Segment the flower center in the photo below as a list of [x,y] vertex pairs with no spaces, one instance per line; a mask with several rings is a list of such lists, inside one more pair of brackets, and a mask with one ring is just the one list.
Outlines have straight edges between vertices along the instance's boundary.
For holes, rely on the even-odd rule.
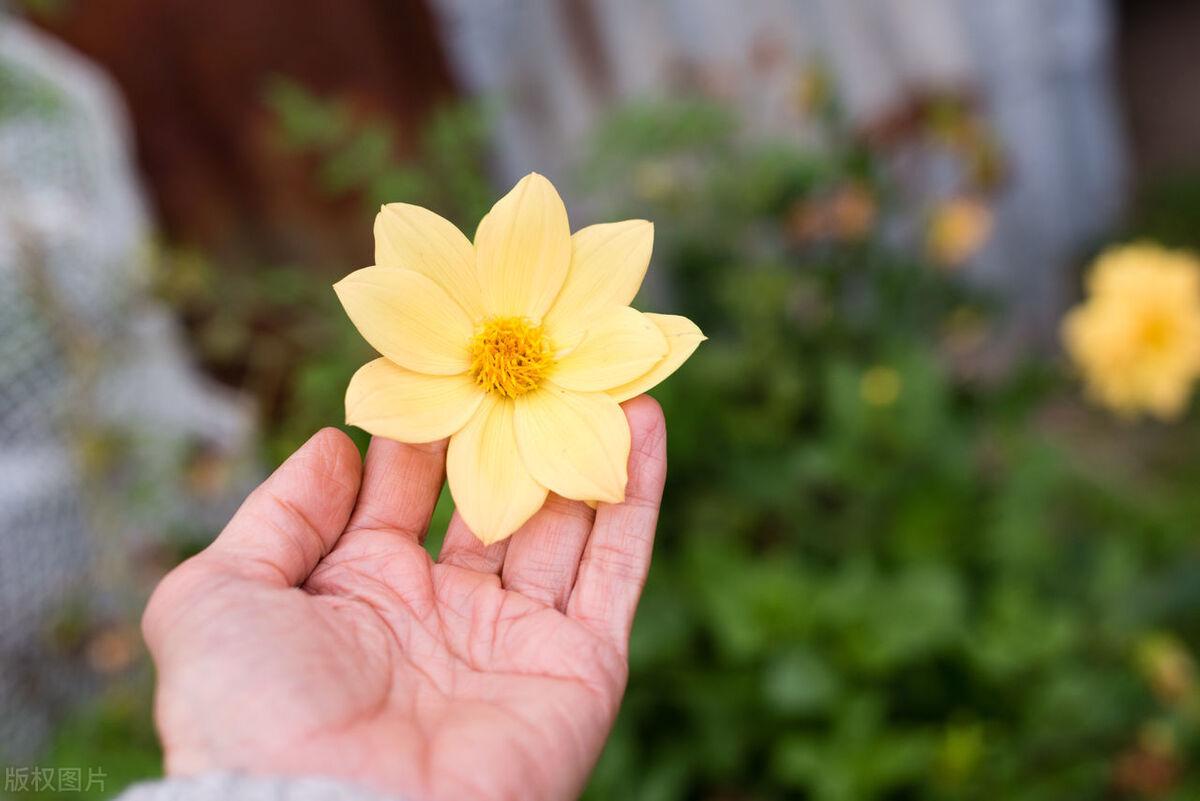
[[1170,345],[1174,338],[1174,332],[1172,322],[1161,314],[1156,315],[1152,314],[1140,321],[1140,328],[1139,333],[1141,342],[1148,350],[1160,351],[1164,350]]
[[542,327],[533,325],[524,317],[496,317],[485,321],[470,343],[471,366],[470,373],[478,385],[486,391],[496,393],[509,398],[515,398],[536,388],[553,365],[553,348]]

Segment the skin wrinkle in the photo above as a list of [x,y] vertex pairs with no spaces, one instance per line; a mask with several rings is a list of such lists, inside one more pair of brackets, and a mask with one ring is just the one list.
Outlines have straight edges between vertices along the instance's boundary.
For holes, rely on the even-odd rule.
[[535,540],[520,530],[511,540],[512,544],[502,574],[505,587],[521,592],[539,602],[563,611],[576,577],[579,559],[594,521],[594,512],[584,504],[552,494],[537,517],[538,536]]
[[[536,590],[551,596],[560,594],[556,587],[562,571],[552,564],[533,562],[522,567],[523,577],[519,583],[511,583],[505,587],[511,589],[523,588],[526,594],[531,590]],[[558,605],[552,601],[547,605],[556,607]],[[542,601],[542,598],[530,595],[536,600]]]
[[[532,617],[555,613],[550,608],[543,607],[510,615],[503,615],[504,602],[498,610],[492,627],[494,632],[491,643],[490,661],[496,659],[496,643],[503,643],[507,646],[508,641],[516,639],[518,645],[511,649],[517,651],[523,650],[530,641],[515,634],[519,624],[527,622]],[[535,675],[542,678],[557,680],[573,680],[577,677],[573,674],[565,674],[544,670],[534,673],[522,673],[518,675]],[[536,652],[540,657],[550,646],[545,640],[536,640],[532,642]],[[511,596],[505,596],[505,601],[512,605],[508,600]]]
[[[237,559],[231,561],[231,569],[236,571],[244,578],[261,578],[270,582],[272,586],[279,588],[288,587],[291,583],[291,577],[282,567],[254,552],[233,545],[229,547],[229,555]],[[253,569],[247,569],[249,565]]]
[[509,538],[490,545],[484,545],[469,529],[458,511],[454,512],[450,522],[438,561],[441,565],[453,565],[482,573],[499,574],[507,555]]
[[[217,607],[213,607],[212,602],[193,604],[189,609],[193,617],[199,617],[197,625],[186,627],[191,630],[213,630],[211,620],[219,619],[222,605],[229,605],[228,597],[222,602],[219,596],[206,596],[205,600],[216,597]],[[218,631],[218,641],[213,644],[217,647],[222,647],[222,639],[225,648],[245,651],[244,635],[238,636],[238,632],[227,630]],[[213,750],[233,753],[235,758],[238,758],[236,747],[231,750],[231,744],[227,738],[221,737],[214,738],[216,733],[208,732],[207,737]],[[258,585],[254,585],[251,591],[258,595],[277,596],[288,591],[275,588],[269,588]],[[220,694],[221,685],[211,689],[218,691],[205,696],[201,700],[201,704],[209,697]],[[260,655],[257,661],[260,665],[265,659],[265,655]],[[236,687],[227,687],[223,689],[234,690]],[[228,683],[230,677],[224,677]]]
[[[176,615],[186,614],[189,605],[178,602],[194,593],[201,594],[219,595],[231,585],[241,585],[247,580],[235,571],[236,562],[216,554],[203,553],[186,561],[163,581],[160,587],[165,597],[160,604],[149,603],[143,618],[148,618],[173,601],[181,608]],[[209,563],[228,566],[227,572],[219,572],[212,577],[205,568]]]
[[[530,732],[537,732],[542,728],[521,711],[520,706],[505,706],[496,702],[486,702],[505,716],[516,719]],[[525,769],[517,774],[527,776],[529,772],[544,773],[545,765],[539,760],[525,758]]]
[[[482,573],[494,573],[498,566],[497,562],[503,564],[503,557],[499,560],[491,559],[484,555],[465,551],[456,551],[446,555],[441,564],[451,565]],[[508,541],[503,541],[492,545],[502,545]]]
[[589,527],[593,524],[595,512],[584,504],[552,493],[543,508],[562,516],[572,517],[587,524]]
[[[379,590],[379,595],[385,599],[393,597],[398,601],[411,613],[411,618],[432,637],[433,633],[425,624],[430,613],[437,611],[436,607],[423,613],[419,611],[418,607],[411,603],[407,593],[399,592],[389,582],[374,571],[364,571],[359,569],[354,559],[348,559],[329,566],[325,570],[342,570],[361,579]],[[322,589],[327,595],[332,588],[342,592],[345,596],[362,601],[383,614],[387,606],[386,601],[379,600],[363,593],[350,582],[337,581],[334,585]]]
[[638,581],[642,575],[639,566],[636,561],[620,548],[606,544],[597,544],[592,547],[591,552],[583,557],[583,561],[589,566],[597,567],[610,576],[629,582]]
[[[387,666],[385,670],[386,684],[375,707],[366,711],[368,718],[378,718],[387,708],[393,691],[395,671],[391,654],[386,647],[383,651]],[[301,738],[318,737],[326,737],[353,726],[356,722],[354,718],[349,716],[342,724],[330,726],[324,723],[317,724],[313,730],[300,734]],[[349,602],[365,606],[372,614],[379,625],[395,640],[395,634],[387,623],[381,617],[378,610],[368,602],[359,600]],[[355,624],[352,617],[348,627],[361,647],[362,642],[359,636],[361,624]],[[327,627],[339,637],[344,628],[340,626]],[[326,606],[325,611],[337,613],[338,608]],[[371,649],[359,647],[358,651],[367,652]]]
[[398,533],[416,540],[418,544],[422,544],[428,533],[428,522],[424,526],[409,523],[401,524],[392,524],[369,511],[365,510],[357,514],[360,518],[364,518],[348,529],[343,536],[350,535],[375,534],[385,536],[393,536]]
[[[311,473],[324,488],[331,485],[347,495],[357,495],[362,468],[357,456],[357,449],[354,449],[355,458],[347,458],[346,448],[341,445],[334,446],[333,442],[340,442],[345,435],[338,429],[327,426],[314,435],[312,449],[317,452],[311,455],[304,453],[295,458],[293,469],[300,469]],[[350,466],[349,472],[354,476],[354,484],[349,484],[342,481],[340,475],[346,467]],[[324,464],[331,458],[326,451],[334,450],[333,456],[334,464],[330,466]],[[352,442],[346,444],[353,448]]]
[[[480,623],[487,614],[487,607],[482,604],[475,606],[470,622],[468,646],[464,654],[468,665],[473,670],[479,670],[479,666],[486,663],[476,655],[476,648],[486,647],[488,663],[496,658],[496,644],[499,638],[499,621],[503,620],[503,611],[505,606],[509,601],[509,595],[502,595],[499,603],[494,605],[489,625],[484,626]],[[481,637],[474,634],[482,629],[485,636]]]
[[[494,658],[495,646],[500,628],[500,623],[508,622],[510,630],[513,623],[527,617],[538,610],[521,612],[515,615],[508,616],[504,615],[504,599],[497,608],[493,624],[489,627],[493,634],[489,643],[491,650],[489,659]],[[478,665],[482,662],[476,657],[467,654],[458,656],[472,672],[482,672]],[[535,674],[536,677],[569,682],[575,681],[574,677],[568,678],[551,674]],[[507,716],[520,716],[516,710],[492,704]],[[584,684],[598,693],[603,693],[603,687],[592,687],[586,683]],[[517,677],[530,677],[528,673],[513,673]],[[487,585],[479,585],[472,593],[485,589]],[[527,728],[535,728],[531,722],[526,720]],[[472,638],[473,642],[479,643],[479,638]],[[454,649],[450,647],[450,652],[454,654]]]
[[[328,427],[318,432],[318,447],[325,451],[334,448],[334,464],[332,469],[319,471],[321,481],[327,486],[331,483],[344,494],[356,497],[361,486],[361,478],[363,467],[356,447],[349,450],[342,446],[333,447],[332,443],[343,441],[341,432],[337,428]],[[346,471],[354,477],[353,485],[341,483],[339,476]]]
[[[393,617],[388,611],[385,603],[380,603],[371,597],[354,592],[355,601],[364,605],[371,610],[385,628],[398,653],[410,667],[425,677],[428,683],[443,696],[448,695],[447,691],[442,689],[438,680],[406,655],[408,650],[397,632],[397,626],[387,621]],[[357,570],[349,563],[341,563],[342,568],[377,586],[383,587],[383,594],[390,592],[390,588],[384,580]],[[389,652],[389,690],[394,684],[394,664]],[[402,596],[400,602],[414,612],[414,617],[420,618]],[[387,708],[389,696],[385,696],[380,712]],[[426,630],[433,641],[437,640],[431,631]]]
[[[505,716],[511,716],[520,717],[516,711],[510,707],[488,700],[480,698],[478,702],[492,707]],[[469,664],[469,660],[465,660],[460,655],[460,659],[474,673],[484,675],[486,671],[482,671]],[[529,676],[528,674],[516,673],[517,674],[510,674],[519,680]],[[533,722],[525,721],[528,729],[532,730],[536,728],[532,723]],[[494,650],[494,643],[496,643],[496,637],[491,637],[491,644]],[[485,795],[484,790],[486,788],[480,788],[479,795]],[[458,674],[451,670],[451,676],[457,676]],[[432,770],[432,765],[427,765],[427,770]],[[446,637],[446,642],[450,643],[453,641]],[[454,651],[451,647],[451,652]]]
[[631,452],[635,453],[640,457],[636,462],[641,480],[637,484],[640,490],[642,485],[651,483],[651,477],[660,474],[665,475],[666,429],[660,417],[656,423],[649,426],[642,426],[638,432],[639,436],[631,436]]
[[285,571],[274,564],[251,554],[245,557],[270,572],[273,571],[276,577],[276,582],[280,587],[285,587],[290,584],[291,578]]
[[[430,573],[431,560],[423,550],[418,554],[405,554],[397,553],[384,557],[383,568],[389,568],[397,564],[402,569],[394,571],[390,570],[385,571],[394,575],[397,580],[385,582],[424,627],[430,617],[437,614],[438,608],[433,601],[432,577]],[[409,578],[420,585],[415,590],[399,591],[396,586],[407,586],[410,582],[405,580]],[[423,558],[423,564],[419,561]]]
[[[272,527],[280,531],[283,536],[287,537],[299,551],[302,563],[314,563],[326,556],[330,548],[321,536],[319,528],[301,507],[287,498],[278,495],[268,488],[267,493],[269,497],[287,517],[300,521],[303,527],[299,533],[306,535],[298,538],[293,533],[285,533],[283,528],[271,521]],[[307,554],[307,544],[316,543],[317,556],[314,560]],[[294,526],[291,530],[295,531]]]
[[[443,688],[441,682],[409,656],[409,649],[405,648],[403,643],[393,630],[393,635],[396,639],[397,650],[404,656],[406,662],[417,672],[424,677],[428,683],[444,697],[449,696],[451,688]],[[441,638],[436,637],[427,627],[424,619],[420,619],[420,626],[430,636],[431,642],[435,644],[445,642],[444,634]],[[441,627],[440,612],[435,604],[432,611],[438,619],[438,626]],[[439,650],[446,652],[444,645],[441,649],[434,647],[435,651]]]
[[[412,444],[385,443],[386,451],[373,442],[375,454],[368,449],[367,463],[360,492],[369,498],[380,480],[375,477],[381,467],[378,462],[392,463],[403,461],[403,473],[398,476],[388,474],[385,479],[387,487],[406,487],[424,475],[429,478],[428,484],[437,484],[439,489],[444,478],[444,461],[449,439],[444,439],[430,443]],[[398,529],[411,536],[418,542],[424,542],[433,510],[429,510],[415,521],[391,519],[395,515],[390,515],[386,518],[375,511],[375,506],[386,508],[384,503],[373,503],[369,500],[360,500],[356,504],[345,533],[357,533],[363,530],[377,530],[390,536],[393,530]],[[430,465],[434,466],[436,475],[431,475]],[[403,459],[404,455],[416,458]]]
[[656,503],[651,499],[636,497],[627,497],[622,503],[632,509],[641,510],[656,511],[658,507]]
[[[456,797],[487,797],[491,795],[490,788],[485,784],[476,785],[474,773],[471,781],[467,783],[467,788],[475,790],[473,794],[467,793],[461,793]],[[509,718],[516,716],[511,710],[496,702],[481,698],[474,702],[496,711],[502,717]],[[445,751],[452,751],[459,745],[457,742],[451,741]],[[449,727],[444,727],[445,737],[450,737],[454,730]],[[432,774],[434,767],[431,759],[428,769]],[[528,774],[521,772],[517,774],[523,776]],[[428,750],[432,751],[432,742]]]

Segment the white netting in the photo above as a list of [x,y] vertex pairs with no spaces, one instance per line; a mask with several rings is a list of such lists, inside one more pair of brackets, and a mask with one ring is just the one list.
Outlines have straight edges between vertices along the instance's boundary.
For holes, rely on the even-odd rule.
[[[243,492],[253,469],[246,455],[253,437],[252,416],[246,402],[205,382],[189,364],[173,319],[146,296],[143,274],[150,248],[147,218],[129,160],[129,140],[118,100],[101,74],[78,57],[0,10],[0,711],[0,761],[30,760],[43,745],[56,717],[97,682],[97,672],[123,666],[111,645],[89,664],[89,642],[117,627],[127,636],[148,577],[137,573],[138,556],[184,529],[215,528]],[[213,481],[213,462],[223,465]]]

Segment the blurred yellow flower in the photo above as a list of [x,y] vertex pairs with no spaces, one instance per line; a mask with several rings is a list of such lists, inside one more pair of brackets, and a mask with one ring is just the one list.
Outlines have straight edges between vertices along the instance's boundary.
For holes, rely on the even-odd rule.
[[1136,651],[1138,665],[1159,699],[1168,704],[1189,700],[1196,691],[1195,663],[1185,645],[1171,634],[1156,633],[1145,637],[1138,644]]
[[638,164],[634,171],[632,181],[635,195],[642,200],[653,202],[664,202],[678,188],[677,171],[675,167],[666,161],[647,159]]
[[864,372],[860,379],[860,395],[864,402],[871,406],[880,408],[890,406],[899,398],[902,388],[902,380],[900,375],[894,368],[877,364]]
[[473,244],[451,223],[424,208],[400,203],[384,205],[375,222],[376,265],[353,272],[334,287],[358,332],[383,356],[360,368],[351,380],[346,397],[347,422],[379,436],[413,444],[448,438],[447,479],[460,515],[480,540],[488,544],[508,537],[539,509],[550,491],[580,501],[620,502],[624,496],[631,433],[619,403],[650,389],[676,370],[706,337],[685,317],[641,313],[629,306],[647,270],[653,243],[653,224],[639,220],[589,226],[571,235],[565,208],[552,183],[536,173],[522,179],[479,223]]
[[1067,351],[1083,373],[1090,396],[1124,416],[1133,416],[1144,410],[1162,419],[1173,419],[1183,411],[1195,380],[1200,376],[1200,262],[1190,253],[1165,249],[1153,244],[1136,244],[1111,249],[1099,257],[1087,281],[1087,299],[1064,318],[1062,332]]
[[969,197],[959,197],[941,204],[933,211],[926,233],[926,251],[931,259],[944,267],[959,267],[974,256],[990,237],[993,225],[993,215],[988,205],[980,199]]
[[820,64],[813,64],[799,71],[796,82],[794,98],[798,111],[807,114],[816,114],[826,108],[832,95],[831,79],[827,71]]

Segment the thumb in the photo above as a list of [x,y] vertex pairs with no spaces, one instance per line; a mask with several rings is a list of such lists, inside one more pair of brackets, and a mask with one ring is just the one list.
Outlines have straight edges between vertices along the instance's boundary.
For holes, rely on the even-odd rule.
[[228,525],[201,557],[218,563],[230,572],[282,586],[300,585],[338,540],[346,525],[358,493],[363,465],[358,450],[346,434],[335,428],[325,428],[314,435],[247,498]]

